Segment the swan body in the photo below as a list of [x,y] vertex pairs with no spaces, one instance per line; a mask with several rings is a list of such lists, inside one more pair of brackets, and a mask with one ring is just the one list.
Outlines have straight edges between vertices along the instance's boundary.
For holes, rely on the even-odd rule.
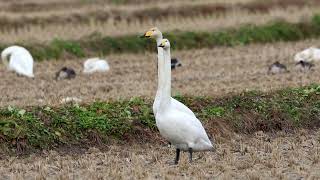
[[208,137],[200,121],[195,117],[188,114],[175,109],[171,102],[167,107],[156,115],[156,123],[160,133],[163,137],[171,143],[174,147],[183,151],[188,151],[190,148],[193,151],[201,151],[212,150],[213,146]]
[[171,70],[170,43],[167,39],[163,39],[160,45],[158,45],[164,49],[163,55],[164,57],[163,59],[164,63],[159,69],[164,73],[162,73],[164,85],[161,90],[162,92],[160,99],[160,103],[159,108],[156,115],[156,124],[159,130],[161,135],[169,141],[172,145],[176,147],[177,151],[177,155],[175,160],[175,164],[177,164],[179,160],[179,155],[180,151],[189,151],[190,155],[190,161],[192,161],[192,152],[197,151],[203,151],[212,150],[213,146],[206,133],[201,123],[195,116],[182,111],[176,107],[177,106],[173,103],[178,102],[171,97]]
[[83,72],[88,74],[96,72],[106,72],[110,70],[109,64],[108,64],[106,60],[104,60],[97,58],[91,58],[87,60],[84,63],[84,70]]
[[295,55],[294,60],[296,62],[304,61],[307,62],[320,61],[320,49],[314,47],[310,47],[310,48],[304,50],[300,52]]
[[[155,39],[157,44],[158,58],[158,78],[159,76],[158,83],[158,87],[153,105],[153,110],[155,117],[156,115],[160,105],[161,90],[160,90],[163,86],[163,78],[161,74],[163,72],[161,72],[159,67],[162,66],[163,66],[164,61],[163,60],[163,48],[159,47],[158,47],[160,44],[163,38],[163,36],[161,32],[158,28],[151,28],[150,30],[146,32],[143,36],[147,38],[151,38]],[[191,115],[195,117],[195,114],[186,106],[173,98],[171,98],[172,104],[177,110],[184,112]]]
[[20,75],[32,78],[34,77],[33,70],[33,65],[34,61],[33,58],[29,52],[29,51],[22,47],[18,46],[10,46],[2,51],[1,56],[1,58],[3,62],[7,67],[8,70],[10,71],[14,71],[19,75]]

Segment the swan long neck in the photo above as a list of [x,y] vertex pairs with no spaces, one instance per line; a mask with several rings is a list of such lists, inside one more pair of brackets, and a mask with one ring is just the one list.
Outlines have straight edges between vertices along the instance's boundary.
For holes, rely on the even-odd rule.
[[158,69],[157,67],[158,75],[158,87],[156,95],[156,99],[160,98],[161,94],[161,90],[163,86],[163,77],[161,73],[162,72],[163,64],[163,48],[159,47],[157,47],[161,44],[162,36],[161,34],[157,39],[156,37],[157,48],[158,54],[157,59],[158,67],[157,65]]
[[163,65],[163,49],[164,48],[158,47],[160,45],[163,38],[162,39],[162,34],[160,37],[156,39],[157,45],[158,57],[157,61],[158,65],[157,72],[158,70],[158,90],[161,89],[162,83],[163,85],[162,80],[163,82],[161,75],[161,68]]
[[162,77],[163,75],[163,82],[162,95],[160,105],[161,109],[163,109],[169,105],[171,101],[171,59],[170,48],[168,48],[163,50],[164,63]]

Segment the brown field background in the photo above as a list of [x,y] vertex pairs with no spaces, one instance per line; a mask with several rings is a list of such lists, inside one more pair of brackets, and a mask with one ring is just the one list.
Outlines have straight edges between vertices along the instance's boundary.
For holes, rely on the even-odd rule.
[[[5,156],[0,157],[0,179],[83,179],[108,179],[112,176],[116,179],[299,179],[320,179],[320,131],[300,130],[291,133],[281,132],[267,134],[260,132],[251,135],[237,134],[226,129],[224,133],[216,134],[208,133],[215,138],[216,152],[195,153],[195,161],[192,165],[187,162],[187,154],[183,153],[179,166],[170,166],[166,163],[174,157],[174,150],[163,143],[162,138],[155,142],[117,142],[106,145],[100,149],[92,148],[88,150],[77,147],[61,148],[21,157]],[[47,42],[55,38],[66,39],[82,39],[96,32],[106,36],[117,36],[142,33],[149,28],[156,25],[163,31],[210,31],[247,24],[262,24],[279,19],[294,22],[305,21],[320,10],[319,1],[313,0],[270,0],[266,1],[258,0],[169,0],[134,0],[118,4],[111,0],[86,1],[82,0],[20,0],[0,0],[0,42],[8,44],[19,42]],[[320,67],[317,63],[313,71],[302,73],[295,70],[293,58],[295,53],[310,46],[319,46],[319,38],[287,43],[281,42],[263,45],[257,44],[243,46],[177,51],[172,51],[172,56],[181,60],[183,65],[172,72],[173,95],[206,96],[221,97],[249,90],[269,91],[289,87],[298,87],[312,83],[320,83]],[[99,100],[105,101],[129,98],[139,96],[153,98],[156,90],[156,53],[146,53],[144,54],[119,54],[106,57],[111,67],[110,72],[87,75],[81,73],[84,59],[53,60],[34,63],[35,79],[27,79],[6,71],[4,66],[0,64],[0,107],[12,106],[61,105],[62,98],[71,97],[81,98],[83,104]],[[77,75],[75,79],[58,81],[54,80],[55,73],[64,66],[75,68]],[[267,75],[268,66],[277,60],[288,67],[289,73],[274,75]],[[216,128],[207,125],[207,129]]]
[[[153,26],[161,27],[162,31],[184,30],[199,31],[211,31],[231,27],[236,27],[245,24],[264,24],[270,21],[282,19],[291,22],[303,21],[310,18],[314,13],[319,12],[319,6],[320,2],[315,0],[302,1],[294,0],[273,0],[268,3],[262,1],[244,2],[239,0],[232,3],[218,3],[216,0],[212,1],[200,0],[202,1],[188,1],[182,4],[182,1],[164,2],[160,4],[152,3],[145,5],[123,5],[117,6],[106,3],[102,5],[98,3],[81,3],[77,1],[67,3],[75,3],[82,6],[61,6],[61,8],[47,7],[44,11],[34,10],[29,12],[17,11],[9,11],[4,8],[0,12],[0,41],[4,43],[28,42],[46,42],[55,38],[64,39],[82,39],[94,34],[98,33],[104,36],[118,36],[132,34],[138,34]],[[56,2],[63,5],[63,2]],[[6,3],[8,7],[11,3]],[[12,6],[16,7],[15,2]]]
[[[303,73],[295,70],[294,65],[293,57],[295,53],[307,47],[318,44],[318,39],[298,42],[280,43],[261,45],[240,46],[232,48],[220,47],[222,48],[175,51],[172,52],[172,57],[176,57],[180,59],[183,65],[172,72],[172,76],[173,94],[178,94],[194,96],[214,96],[218,97],[227,95],[231,93],[238,93],[248,90],[257,90],[268,91],[288,87],[295,87],[320,82],[319,66],[315,66],[314,71]],[[128,98],[138,96],[153,98],[155,93],[157,84],[156,69],[156,53],[148,53],[144,54],[129,54],[111,55],[107,57],[111,70],[106,73],[98,73],[91,75],[82,74],[82,64],[84,59],[36,62],[34,67],[35,79],[22,78],[13,73],[7,72],[4,66],[0,66],[0,75],[2,79],[0,82],[0,90],[2,94],[0,106],[15,105],[19,106],[38,105],[43,105],[47,104],[58,105],[63,98],[70,97],[76,97],[82,99],[83,103],[90,102],[97,100],[114,100]],[[77,75],[75,79],[59,81],[54,80],[55,73],[64,66],[75,68]],[[285,74],[273,75],[267,75],[268,66],[276,61],[278,61],[287,65],[290,72]]]

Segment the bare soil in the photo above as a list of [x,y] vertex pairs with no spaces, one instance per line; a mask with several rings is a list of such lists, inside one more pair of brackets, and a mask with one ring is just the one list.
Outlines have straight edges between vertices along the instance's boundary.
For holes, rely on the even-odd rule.
[[[313,71],[302,73],[295,70],[293,57],[296,52],[308,47],[317,45],[318,40],[309,40],[300,42],[280,43],[232,47],[223,47],[212,49],[189,50],[183,51],[173,51],[171,56],[179,58],[182,62],[182,66],[172,72],[173,95],[180,94],[194,96],[225,96],[231,93],[237,93],[249,90],[255,90],[268,91],[288,87],[297,87],[314,83],[319,83],[320,72],[319,70],[320,66],[316,65]],[[99,100],[107,101],[111,99],[115,100],[140,96],[152,98],[155,94],[157,85],[156,74],[156,53],[148,53],[144,54],[131,54],[111,55],[107,58],[111,68],[110,72],[88,75],[82,74],[82,59],[36,62],[34,67],[35,75],[35,79],[28,79],[23,77],[19,77],[14,73],[8,72],[3,65],[0,68],[0,85],[1,97],[0,106],[14,105],[19,106],[44,105],[46,104],[59,105],[63,98],[70,97],[80,98],[83,103]],[[55,74],[62,66],[67,66],[75,69],[77,74],[76,79],[58,81],[54,80]],[[282,74],[270,75],[267,73],[269,65],[276,61],[285,64],[290,72]]]
[[187,153],[182,153],[180,162],[178,166],[171,166],[167,163],[174,158],[174,149],[158,142],[143,144],[133,144],[113,145],[107,146],[101,151],[96,148],[92,148],[85,152],[70,154],[62,154],[55,151],[45,151],[39,154],[34,154],[27,157],[8,157],[0,160],[0,179],[108,179],[112,178],[121,179],[269,179],[320,179],[320,131],[301,130],[292,134],[288,134],[281,132],[272,135],[258,132],[251,136],[232,134],[230,139],[219,137],[215,137],[216,147],[216,152],[208,152],[194,153],[194,161],[192,164],[188,163],[188,157]]

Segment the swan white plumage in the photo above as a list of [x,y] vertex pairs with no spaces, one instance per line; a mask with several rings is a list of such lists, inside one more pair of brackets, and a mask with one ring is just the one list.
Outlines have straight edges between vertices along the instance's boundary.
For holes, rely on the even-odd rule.
[[14,71],[19,75],[27,76],[28,77],[32,78],[34,77],[33,70],[33,65],[34,61],[33,58],[29,52],[29,51],[22,47],[18,46],[10,46],[2,51],[1,56],[2,61],[5,65],[9,71]]
[[106,60],[101,59],[97,58],[91,58],[87,60],[84,63],[84,70],[83,72],[88,74],[96,72],[106,72],[110,70],[109,64],[108,64]]
[[159,130],[161,135],[169,141],[172,145],[176,147],[176,157],[174,163],[177,164],[179,160],[180,155],[180,151],[189,151],[189,159],[192,163],[192,152],[197,151],[203,151],[212,150],[213,146],[207,135],[207,134],[200,121],[196,117],[184,112],[177,108],[173,102],[175,102],[171,96],[171,66],[170,59],[171,61],[170,50],[170,43],[167,39],[163,39],[158,47],[163,47],[163,54],[164,58],[161,60],[165,61],[159,69],[163,72],[161,73],[164,84],[162,91],[163,91],[160,98],[160,103],[158,111],[156,115],[156,124]]
[[320,49],[314,47],[310,47],[310,48],[304,50],[300,52],[295,55],[294,60],[295,62],[299,62],[302,61],[307,62],[320,61]]
[[[159,67],[163,66],[163,49],[159,47],[158,47],[160,44],[163,38],[163,36],[161,32],[158,28],[154,27],[147,31],[143,36],[143,37],[155,39],[157,44],[158,59],[158,87],[153,105],[153,109],[154,115],[156,115],[160,105],[160,98],[162,93],[161,90],[164,85],[163,84],[163,75],[162,75]],[[195,117],[194,113],[186,106],[180,102],[172,98],[172,105],[177,109],[181,111],[191,115]]]

